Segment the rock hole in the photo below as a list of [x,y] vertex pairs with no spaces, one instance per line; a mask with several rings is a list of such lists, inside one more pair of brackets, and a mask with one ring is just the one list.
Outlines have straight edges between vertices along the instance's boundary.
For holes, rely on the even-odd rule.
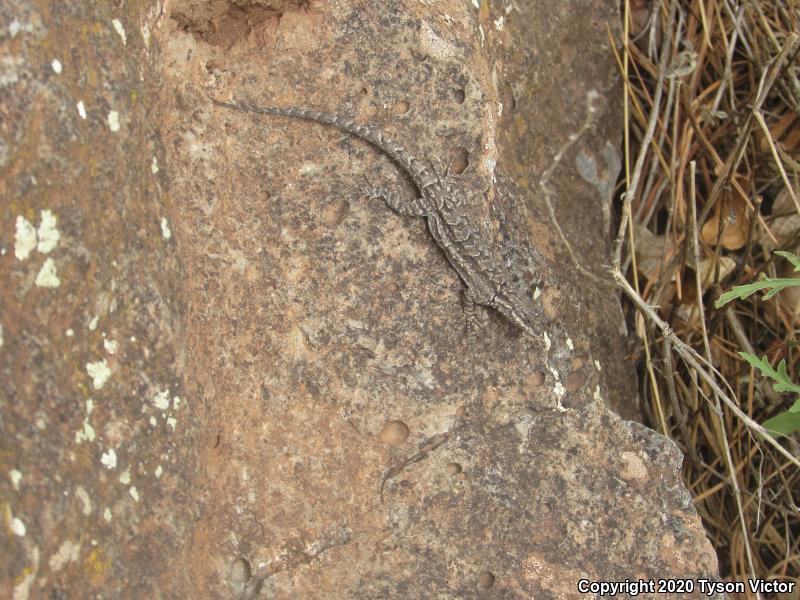
[[322,210],[322,220],[328,225],[334,227],[339,225],[343,222],[350,210],[350,203],[346,200],[342,198],[337,198],[326,205]]
[[456,89],[453,93],[453,97],[456,103],[461,104],[465,101],[465,90],[463,89]]
[[246,585],[250,579],[251,575],[251,568],[249,563],[245,558],[239,557],[232,562],[229,573],[229,580],[230,588],[235,598],[239,598],[243,593]]
[[534,372],[529,376],[528,380],[531,387],[538,387],[544,384],[545,378],[545,373],[540,370]]
[[495,576],[491,572],[487,571],[483,571],[479,576],[478,581],[478,588],[484,590],[492,588],[494,584],[495,580]]
[[410,108],[410,102],[403,100],[395,102],[392,106],[392,111],[396,114],[402,115],[407,113]]
[[469,152],[463,147],[456,150],[450,164],[450,173],[458,175],[463,173],[469,165]]
[[463,470],[460,464],[455,462],[449,462],[446,468],[447,473],[451,476],[455,476],[461,474]]
[[378,437],[380,441],[390,446],[399,447],[407,440],[410,432],[408,426],[400,420],[391,420],[384,423],[383,427]]

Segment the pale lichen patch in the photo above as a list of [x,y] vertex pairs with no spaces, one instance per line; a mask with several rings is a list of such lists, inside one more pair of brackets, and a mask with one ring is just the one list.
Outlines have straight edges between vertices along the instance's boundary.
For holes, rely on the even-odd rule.
[[169,227],[167,219],[163,216],[160,221],[162,236],[167,240],[171,239],[172,233]]
[[39,287],[50,288],[55,288],[59,287],[61,282],[57,275],[55,264],[52,258],[47,258],[38,273],[34,284]]
[[15,491],[19,491],[21,479],[22,479],[22,474],[19,470],[15,469],[11,469],[9,472],[9,478]]
[[164,411],[168,409],[170,405],[169,392],[168,390],[163,390],[155,395],[152,401],[154,405],[160,410]]
[[95,330],[98,324],[99,318],[99,316],[94,316],[91,320],[88,325],[88,329],[91,331]]
[[60,239],[60,233],[57,228],[57,217],[49,210],[45,209],[40,212],[40,224],[37,233],[38,240],[37,249],[40,253],[48,253],[56,247]]
[[151,171],[154,175],[158,173],[159,171],[158,161],[156,156],[153,156],[151,162]]
[[56,553],[50,558],[49,563],[50,569],[55,572],[59,571],[62,568],[68,563],[75,562],[79,559],[81,546],[80,543],[69,540],[65,540],[60,546]]
[[106,507],[103,513],[103,517],[105,521],[110,522],[112,519],[112,513],[110,509],[111,508]]
[[83,101],[79,101],[76,105],[77,110],[79,115],[83,120],[87,119],[87,115],[84,102]]
[[22,260],[26,259],[32,250],[36,247],[37,241],[36,231],[33,225],[22,215],[18,215],[16,220],[15,239],[15,255],[18,260]]
[[136,487],[131,487],[130,489],[129,487],[129,492],[130,496],[134,499],[134,501],[138,502],[140,498],[139,495],[138,491]]
[[96,438],[96,434],[94,429],[88,421],[88,419],[83,422],[82,429],[76,431],[75,438],[76,443],[80,444],[85,441],[93,442]]
[[85,441],[93,442],[96,438],[95,431],[89,422],[89,418],[93,411],[94,406],[92,399],[87,399],[86,404],[86,416],[81,430],[78,430],[75,435],[75,441],[79,444]]
[[103,465],[108,469],[112,469],[116,468],[117,464],[117,458],[115,450],[112,448],[103,453],[100,460]]
[[154,473],[154,474],[156,478],[160,478],[162,476],[163,470],[162,466],[160,465],[158,465],[155,470]]
[[93,387],[97,390],[101,389],[110,377],[111,373],[107,360],[104,359],[100,361],[92,362],[86,364],[86,370],[93,381]]
[[118,343],[114,340],[104,339],[103,343],[105,351],[109,354],[112,355],[116,354],[118,347]]
[[120,475],[118,480],[121,484],[125,485],[129,485],[131,481],[130,470],[129,468],[124,471]]
[[18,34],[21,29],[21,24],[19,20],[15,17],[8,25],[8,31],[9,37],[13,39]]
[[[51,210],[41,210],[41,221],[37,232],[31,222],[21,215],[17,216],[15,228],[15,255],[18,260],[25,260],[34,248],[43,253],[47,253],[55,248],[60,238],[60,234],[56,226],[57,220]],[[57,277],[53,278],[56,270],[50,259],[50,265],[46,270],[44,266],[39,274],[50,283],[36,284],[45,287],[57,287],[58,283]]]
[[126,45],[127,39],[126,33],[124,28],[120,20],[116,18],[112,20],[112,25],[122,40],[123,45]]
[[109,129],[113,132],[118,132],[120,129],[120,124],[119,115],[118,111],[110,110],[107,116],[107,121]]
[[61,74],[63,69],[62,64],[56,57],[55,59],[53,59],[51,63],[51,67],[54,73],[57,74]]
[[26,527],[23,521],[17,517],[13,517],[9,523],[9,527],[12,533],[20,537],[24,537],[26,534]]

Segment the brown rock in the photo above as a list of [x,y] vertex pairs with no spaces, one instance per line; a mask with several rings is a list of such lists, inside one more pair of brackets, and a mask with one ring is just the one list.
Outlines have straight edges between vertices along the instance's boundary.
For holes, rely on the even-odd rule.
[[[713,575],[717,564],[678,475],[680,455],[663,437],[612,414],[636,415],[632,373],[623,359],[620,310],[603,284],[611,194],[618,167],[618,111],[607,108],[616,80],[605,27],[617,28],[616,2],[516,2],[508,13],[499,5],[451,0],[435,4],[175,0],[167,4],[24,3],[13,0],[2,9],[6,37],[0,50],[0,192],[5,252],[0,255],[0,406],[2,417],[0,493],[6,535],[0,542],[0,595],[13,597],[206,598],[574,598],[578,580]],[[545,367],[545,341],[521,334],[494,313],[476,336],[464,333],[460,282],[420,220],[403,218],[354,191],[364,179],[413,193],[390,160],[363,143],[332,129],[283,118],[260,118],[211,107],[208,94],[314,107],[375,124],[419,157],[455,167],[466,213],[489,242],[522,248],[553,318],[564,324],[586,377],[570,394]],[[408,428],[402,445],[374,441],[389,420]]]

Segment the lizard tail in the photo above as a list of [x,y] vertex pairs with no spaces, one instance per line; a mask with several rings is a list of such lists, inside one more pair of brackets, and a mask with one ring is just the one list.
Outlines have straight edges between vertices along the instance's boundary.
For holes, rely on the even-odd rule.
[[260,114],[275,115],[298,118],[329,125],[351,134],[369,143],[387,155],[409,174],[414,184],[421,190],[430,182],[431,176],[427,167],[413,157],[395,142],[385,136],[378,130],[368,126],[358,124],[350,120],[314,110],[292,107],[277,107],[260,105],[247,101],[225,102],[209,96],[214,104],[230,109]]

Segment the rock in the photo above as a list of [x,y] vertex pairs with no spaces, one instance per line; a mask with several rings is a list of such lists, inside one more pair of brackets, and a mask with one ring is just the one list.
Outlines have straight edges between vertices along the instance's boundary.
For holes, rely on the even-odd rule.
[[[0,10],[6,30],[0,72],[0,192],[3,221],[0,362],[2,421],[0,491],[7,534],[0,543],[0,591],[12,597],[380,598],[574,597],[579,581],[714,576],[717,563],[679,477],[680,455],[662,436],[614,414],[636,417],[634,374],[624,358],[621,312],[607,285],[609,203],[618,168],[619,111],[608,108],[617,82],[605,32],[619,20],[614,2],[515,2],[508,10],[463,2],[420,3],[176,2],[163,5],[34,4],[10,1]],[[330,128],[278,117],[258,117],[212,107],[210,95],[318,108],[377,125],[419,157],[448,165],[464,194],[464,210],[488,242],[515,250],[550,319],[569,333],[573,373],[561,383],[548,371],[546,341],[522,334],[495,313],[472,335],[464,329],[460,282],[420,219],[403,218],[354,191],[364,179],[414,193],[391,162],[370,146]]]

